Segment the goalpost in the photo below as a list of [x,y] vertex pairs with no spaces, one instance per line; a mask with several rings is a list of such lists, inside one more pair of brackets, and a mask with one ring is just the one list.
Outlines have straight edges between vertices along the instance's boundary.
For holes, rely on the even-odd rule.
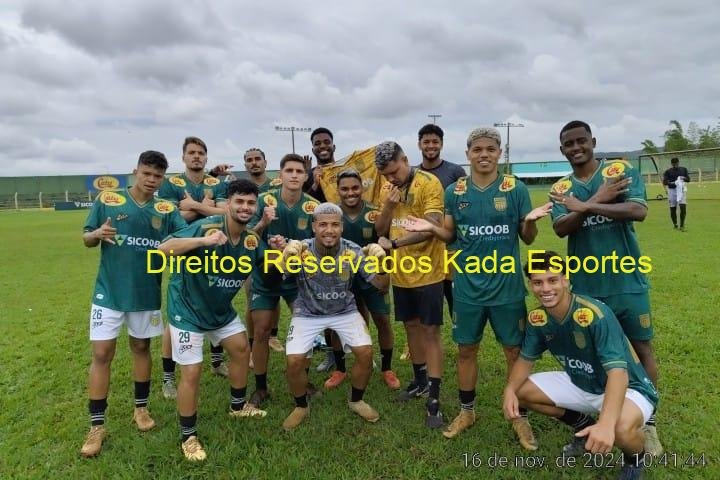
[[639,155],[639,170],[650,190],[665,193],[662,184],[662,177],[664,172],[671,167],[671,158],[678,158],[680,166],[687,168],[691,181],[689,187],[695,190],[693,197],[698,199],[697,194],[704,198],[703,192],[707,193],[709,199],[716,199],[715,188],[711,188],[712,192],[705,192],[708,183],[716,183],[720,181],[720,148],[707,148],[699,149],[657,153]]

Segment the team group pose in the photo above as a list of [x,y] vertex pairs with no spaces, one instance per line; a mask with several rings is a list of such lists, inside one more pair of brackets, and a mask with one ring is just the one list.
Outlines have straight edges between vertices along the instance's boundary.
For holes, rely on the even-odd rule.
[[[162,336],[162,394],[177,401],[182,455],[191,462],[207,458],[197,427],[204,338],[210,342],[211,371],[230,382],[229,416],[261,420],[272,405],[267,370],[269,351],[285,352],[287,389],[296,404],[281,426],[291,431],[306,421],[316,388],[309,381],[310,358],[318,336],[324,335],[329,352],[319,371],[332,371],[323,386],[331,391],[349,380],[348,409],[371,424],[382,416],[363,399],[374,368],[370,318],[378,331],[380,376],[402,403],[425,397],[424,424],[451,440],[474,425],[479,346],[488,321],[504,353],[508,375],[501,408],[523,448],[536,451],[542,439],[535,436],[527,412],[551,416],[573,428],[572,441],[558,449],[565,455],[608,452],[616,445],[623,454],[622,478],[641,478],[646,456],[663,453],[655,424],[657,374],[647,280],[641,272],[566,273],[561,256],[549,251],[530,268],[521,261],[519,240],[530,246],[538,236],[538,220],[551,215],[554,233],[567,240],[568,257],[641,256],[633,224],[647,216],[644,185],[638,171],[627,161],[601,162],[594,157],[595,138],[586,122],[572,121],[560,130],[560,149],[573,171],[552,186],[547,203],[533,207],[527,187],[515,176],[498,171],[502,140],[496,128],[476,128],[469,133],[465,149],[470,172],[441,158],[445,133],[437,125],[426,125],[417,133],[422,162],[414,167],[400,144],[387,140],[374,148],[374,167],[384,181],[375,204],[362,199],[366,186],[358,170],[337,170],[333,132],[319,127],[310,136],[316,167],[309,158],[290,153],[282,158],[277,179],[268,178],[266,154],[254,146],[243,155],[247,179],[230,178],[230,165],[219,165],[207,173],[207,145],[198,137],[188,137],[181,147],[185,172],[165,179],[168,163],[163,153],[150,151],[140,154],[132,188],[98,194],[84,227],[83,242],[88,247],[101,246],[101,258],[90,313],[91,364],[88,385],[90,429],[80,453],[88,458],[99,454],[105,440],[110,368],[122,325],[127,324],[135,388],[134,422],[143,433],[156,427],[148,409],[151,373],[150,338]],[[458,413],[448,425],[439,404],[443,369],[443,297],[452,320],[452,339],[457,345]],[[391,366],[395,343],[390,310],[405,330],[413,375],[404,389]],[[166,327],[161,314],[161,275],[148,271],[159,266],[160,255],[176,263],[168,282]],[[511,271],[464,270],[476,258],[511,258],[516,268]],[[533,365],[546,349],[560,362],[563,371],[532,373]],[[292,312],[284,347],[277,334],[281,297]],[[387,260],[427,259],[426,268],[387,267]],[[231,302],[244,289],[247,310],[238,315]],[[527,312],[525,278],[540,307]],[[252,396],[246,393],[251,370],[256,384]],[[346,368],[346,353],[354,355],[351,373]],[[447,258],[460,270],[446,272]],[[175,364],[180,365],[180,383],[175,384]],[[322,176],[334,171],[331,184]],[[335,265],[329,272],[318,266]]]

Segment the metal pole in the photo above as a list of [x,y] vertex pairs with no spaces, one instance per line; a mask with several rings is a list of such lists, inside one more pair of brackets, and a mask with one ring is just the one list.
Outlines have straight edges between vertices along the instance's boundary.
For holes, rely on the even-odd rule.
[[15,205],[15,209],[18,210],[19,210],[18,201],[18,192],[15,192],[14,199]]
[[277,131],[288,131],[291,133],[292,149],[293,153],[295,153],[295,148],[294,133],[295,131],[304,132],[311,132],[313,129],[306,127],[284,126],[277,126],[277,125],[273,128]]
[[295,131],[294,127],[291,127],[291,133],[292,145],[292,149],[293,155],[295,152],[295,148],[294,135],[294,131]]

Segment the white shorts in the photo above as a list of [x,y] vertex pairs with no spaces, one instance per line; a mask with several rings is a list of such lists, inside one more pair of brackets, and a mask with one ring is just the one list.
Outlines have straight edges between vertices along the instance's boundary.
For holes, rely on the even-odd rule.
[[668,188],[668,192],[669,206],[671,207],[675,207],[679,204],[687,204],[686,196],[687,195],[681,192],[678,196],[678,188]]
[[349,351],[349,347],[357,347],[373,344],[366,325],[361,315],[356,311],[347,314],[317,317],[309,317],[293,316],[286,338],[286,351],[287,355],[311,353],[315,337],[327,328],[334,330],[338,335],[345,351]]
[[[604,394],[593,394],[585,391],[573,384],[567,372],[553,371],[531,374],[529,379],[552,400],[556,406],[591,415],[599,413],[603,405]],[[628,388],[624,396],[631,401],[641,410],[644,424],[654,412],[654,407],[650,401],[638,391]]]
[[113,340],[119,337],[121,328],[124,323],[127,323],[128,333],[132,337],[140,339],[146,339],[162,335],[163,331],[163,325],[161,311],[156,310],[133,312],[123,312],[92,304],[89,322],[90,338],[91,341]]
[[170,332],[172,348],[172,357],[175,362],[181,365],[188,365],[202,363],[203,357],[203,343],[205,336],[214,345],[220,345],[223,340],[233,335],[245,332],[246,328],[243,322],[236,316],[230,323],[218,329],[200,333],[180,329],[170,324]]

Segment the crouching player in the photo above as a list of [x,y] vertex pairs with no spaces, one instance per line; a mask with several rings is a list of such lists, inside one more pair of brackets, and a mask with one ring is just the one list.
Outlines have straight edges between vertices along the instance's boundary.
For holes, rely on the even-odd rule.
[[[366,324],[357,309],[352,289],[354,277],[359,276],[382,291],[387,291],[389,280],[386,274],[374,273],[369,261],[374,257],[379,267],[380,260],[386,253],[378,244],[369,244],[361,250],[357,244],[341,238],[343,227],[343,212],[336,204],[322,203],[314,209],[312,227],[315,237],[303,241],[291,240],[282,253],[286,274],[293,275],[288,267],[295,259],[300,267],[294,275],[298,285],[298,293],[286,342],[287,362],[287,378],[296,406],[282,424],[286,432],[298,426],[309,413],[306,388],[307,382],[307,357],[311,354],[315,337],[327,328],[337,333],[344,347],[351,350],[355,358],[351,378],[352,388],[349,409],[369,422],[376,422],[380,415],[362,399],[372,371],[372,355],[371,340]],[[331,268],[312,268],[313,263],[317,267],[329,264]]]
[[[173,360],[181,366],[181,378],[177,391],[177,406],[182,437],[182,451],[188,461],[203,461],[207,455],[198,439],[196,430],[198,395],[202,365],[203,340],[206,336],[212,343],[221,345],[229,355],[230,415],[234,417],[264,417],[267,413],[246,402],[246,392],[249,356],[250,352],[245,327],[232,306],[232,301],[253,269],[263,270],[264,242],[245,228],[257,209],[258,188],[250,180],[237,180],[229,184],[225,215],[207,217],[172,235],[159,246],[159,250],[169,256],[185,256],[174,259],[179,264],[168,285],[168,312],[171,334]],[[269,241],[273,248],[282,248],[286,245],[283,239],[272,237]],[[272,270],[278,282],[281,276],[277,270]]]
[[[645,455],[643,426],[654,410],[658,400],[657,392],[612,311],[603,303],[591,298],[570,293],[568,280],[564,275],[565,266],[557,253],[548,251],[534,259],[532,266],[528,265],[525,270],[533,293],[541,303],[541,307],[530,312],[519,358],[514,365],[504,392],[503,409],[507,419],[518,418],[521,406],[556,418],[575,429],[572,441],[563,447],[563,455],[568,456],[580,455],[587,451],[594,454],[608,454],[615,445],[622,451],[622,469],[619,479],[641,478]],[[534,363],[546,349],[564,366],[564,371],[537,373],[530,375]],[[593,417],[597,413],[597,422]]]

